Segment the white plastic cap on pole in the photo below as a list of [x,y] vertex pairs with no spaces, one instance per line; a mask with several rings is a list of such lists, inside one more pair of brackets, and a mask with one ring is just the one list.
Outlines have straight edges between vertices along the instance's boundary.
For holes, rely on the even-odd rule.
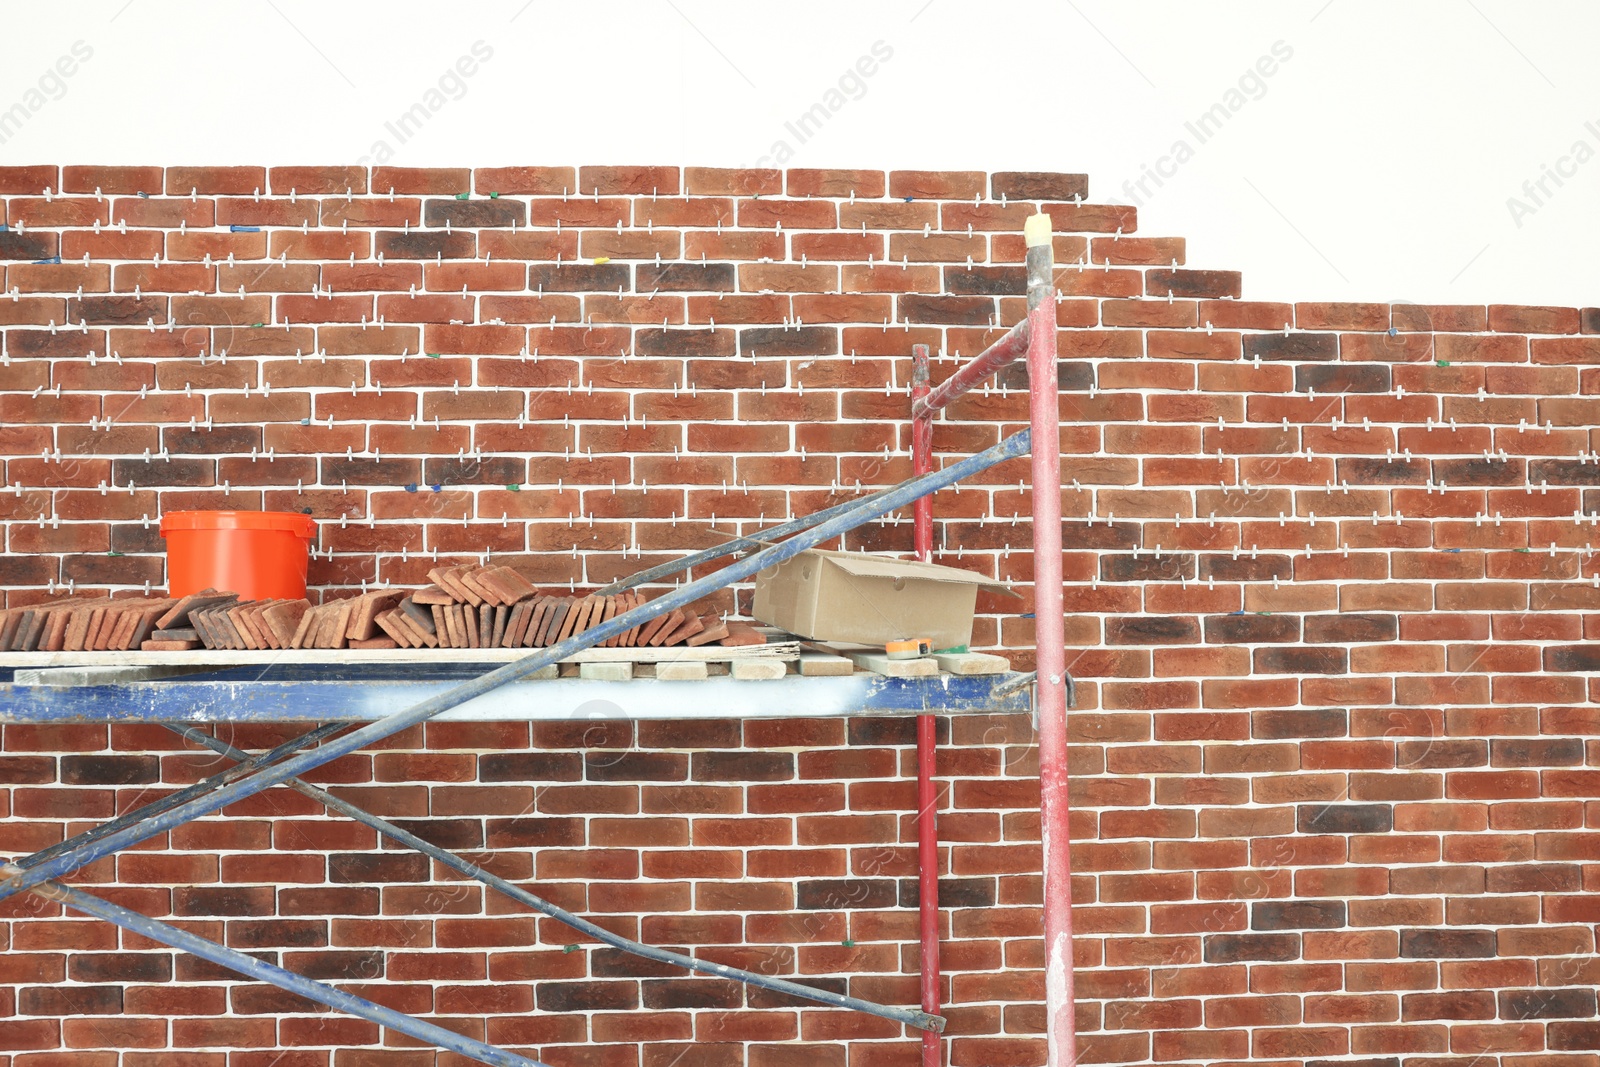
[[1024,224],[1025,245],[1029,248],[1051,244],[1053,225],[1051,216],[1047,213],[1038,213],[1027,218]]

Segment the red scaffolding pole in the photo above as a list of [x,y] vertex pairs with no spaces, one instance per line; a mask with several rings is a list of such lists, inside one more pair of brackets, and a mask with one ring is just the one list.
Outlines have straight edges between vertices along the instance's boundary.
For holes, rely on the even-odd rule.
[[1031,216],[1024,229],[1027,252],[1029,321],[1032,325],[1028,356],[1030,403],[1036,645],[1036,707],[1040,761],[1044,878],[1043,893],[1046,982],[1048,1067],[1066,1067],[1076,1061],[1072,945],[1071,881],[1067,755],[1067,680],[1065,660],[1063,570],[1060,490],[1062,482],[1059,443],[1060,427],[1051,223],[1048,214]]
[[[938,887],[937,790],[934,781],[936,766],[937,720],[933,715],[919,715],[917,723],[919,910],[922,1009],[937,1015],[941,989]],[[932,472],[932,411],[928,411],[913,417],[911,448],[914,474]],[[927,495],[913,503],[915,554],[920,561],[932,560],[932,497]],[[928,345],[913,345],[912,399],[914,406],[930,392],[930,354]],[[942,1043],[939,1033],[923,1032],[923,1067],[942,1067]]]
[[[948,404],[1025,354],[1029,373],[1032,457],[1036,655],[1036,706],[1040,749],[1048,1067],[1067,1067],[1076,1061],[1072,951],[1071,873],[1068,822],[1069,808],[1066,758],[1068,685],[1065,662],[1060,493],[1059,411],[1051,219],[1040,213],[1026,222],[1028,316],[935,389],[931,387],[928,345],[913,346],[911,453],[915,475],[932,471],[932,418]],[[935,768],[936,719],[928,715],[918,717],[918,839],[922,1009],[936,1014],[940,1007],[940,971]],[[930,560],[933,542],[931,495],[914,504],[914,546],[918,559]],[[923,1067],[939,1067],[943,1061],[940,1034],[923,1033]]]

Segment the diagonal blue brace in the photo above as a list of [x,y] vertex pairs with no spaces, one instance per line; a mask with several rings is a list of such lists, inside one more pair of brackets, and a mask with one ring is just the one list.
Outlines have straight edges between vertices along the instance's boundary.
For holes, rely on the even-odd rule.
[[230,782],[220,788],[93,841],[78,844],[40,863],[30,857],[17,864],[26,868],[0,884],[0,900],[33,887],[215,811],[401,731],[606,640],[670,610],[683,607],[705,595],[742,580],[968,476],[1030,451],[1031,433],[1025,429],[989,449],[904,484],[864,497],[859,505],[780,544],[774,545],[547,649],[484,674],[407,709]]
[[[697,958],[628,939],[557,906],[432,843],[321,788],[296,778],[284,782],[287,786],[334,811],[367,825],[381,834],[432,859],[586,935],[625,952],[692,971],[728,979],[827,1005],[873,1015],[921,1030],[942,1031],[945,1019],[919,1010],[888,1006],[783,979]],[[194,727],[167,724],[168,728],[188,740],[236,760],[247,758],[248,754]]]
[[[420,1040],[470,1057],[493,1067],[548,1067],[540,1062],[503,1050],[297,974],[76,889],[51,881],[30,888],[32,893],[207,960],[251,978],[267,982],[333,1008],[352,1014]],[[0,864],[0,875],[21,872],[15,864]]]
[[311,747],[347,728],[345,723],[328,723],[267,751],[251,757],[242,763],[123,814],[114,819],[17,861],[18,866],[29,868],[75,848],[80,848],[191,800],[208,794],[228,782],[240,779],[259,768],[270,765],[299,750]]
[[843,514],[860,505],[861,500],[851,500],[747,535],[731,538],[725,543],[641,571],[596,590],[596,595],[609,595],[645,584],[739,552],[757,550],[772,542],[813,527],[837,515]]

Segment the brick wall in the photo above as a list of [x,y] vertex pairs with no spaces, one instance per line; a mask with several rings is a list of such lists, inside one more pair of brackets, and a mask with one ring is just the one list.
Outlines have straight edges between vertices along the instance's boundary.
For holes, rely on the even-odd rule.
[[[1321,1061],[1522,1067],[1600,1063],[1593,942],[1600,917],[1600,711],[1591,699],[1600,590],[1590,544],[1600,535],[1600,309],[1245,302],[1236,272],[1187,268],[1182,240],[1136,236],[1133,209],[1093,204],[1077,175],[591,167],[461,170],[2,167],[0,427],[8,603],[74,590],[161,586],[159,513],[199,507],[307,508],[325,521],[312,581],[325,596],[373,581],[416,583],[434,561],[492,553],[546,584],[594,584],[708,543],[706,529],[806,512],[905,476],[910,345],[932,344],[943,375],[1022,315],[1021,220],[1043,205],[1057,227],[1069,639],[1080,701],[1073,711],[1080,1016],[1088,1062]],[[915,1001],[912,801],[905,724],[716,722],[662,728],[434,727],[328,769],[355,796],[624,931],[904,1003]],[[915,1044],[877,1024],[684,977],[657,977],[527,920],[277,793],[85,873],[117,895],[419,1013],[436,1012],[559,1064],[915,1063]],[[432,1052],[380,1053],[381,1036],[115,934],[11,902],[0,996],[0,1066],[123,1063],[257,1064],[293,1064],[432,1061]],[[1041,1063],[1036,758],[1027,721],[967,718],[945,724],[951,1063]],[[0,852],[25,853],[199,770],[154,730],[7,727],[0,762]],[[1030,585],[1027,470],[1020,462],[935,501],[941,560]],[[1026,420],[1025,382],[1015,372],[951,407],[934,434],[941,456],[975,451]],[[1027,651],[1029,600],[984,599],[974,645]],[[850,548],[909,550],[904,516],[851,536]]]

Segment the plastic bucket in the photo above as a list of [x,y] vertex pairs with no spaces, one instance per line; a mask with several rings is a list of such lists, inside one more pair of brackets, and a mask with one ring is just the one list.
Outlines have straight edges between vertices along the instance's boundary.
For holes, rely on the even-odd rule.
[[290,512],[197,511],[164,514],[160,521],[160,532],[167,542],[167,570],[170,596],[179,597],[207,588],[238,593],[244,599],[299,599],[305,596],[309,544],[315,534],[316,524],[308,515]]

